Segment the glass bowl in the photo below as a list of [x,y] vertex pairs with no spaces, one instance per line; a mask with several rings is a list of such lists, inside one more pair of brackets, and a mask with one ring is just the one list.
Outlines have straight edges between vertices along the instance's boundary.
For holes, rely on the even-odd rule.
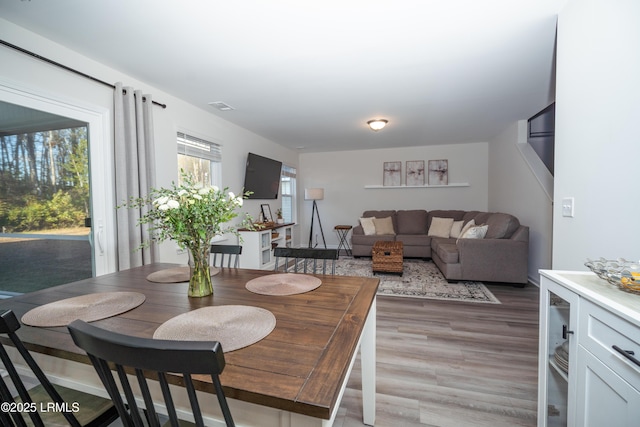
[[623,257],[616,260],[607,260],[602,257],[597,260],[587,259],[585,265],[599,277],[624,290],[633,292],[640,293],[640,262],[627,261]]

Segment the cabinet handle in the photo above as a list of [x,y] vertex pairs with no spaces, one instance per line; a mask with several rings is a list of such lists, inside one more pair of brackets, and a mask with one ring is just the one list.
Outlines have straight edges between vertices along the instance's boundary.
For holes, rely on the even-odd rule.
[[566,340],[568,335],[568,334],[572,334],[575,332],[568,330],[568,329],[567,325],[563,325],[562,330],[562,338]]
[[622,349],[616,345],[613,345],[612,348],[629,360],[638,366],[640,366],[640,360],[636,359],[633,355],[636,354],[632,351],[628,351]]

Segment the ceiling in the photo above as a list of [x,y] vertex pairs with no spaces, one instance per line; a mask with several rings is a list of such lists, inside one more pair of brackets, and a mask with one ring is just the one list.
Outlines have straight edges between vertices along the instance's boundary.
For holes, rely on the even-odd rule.
[[[554,96],[554,53],[556,16],[567,0],[324,0],[320,1],[268,0],[219,1],[215,0],[28,0],[0,0],[1,17],[197,106],[279,144],[305,152],[417,146],[488,141],[519,119],[526,119],[543,109]],[[372,118],[386,118],[390,123],[380,132],[370,131],[365,123]],[[235,109],[223,112],[208,104],[221,100]],[[154,101],[165,102],[160,96],[154,95]],[[35,52],[48,58],[47,51]]]

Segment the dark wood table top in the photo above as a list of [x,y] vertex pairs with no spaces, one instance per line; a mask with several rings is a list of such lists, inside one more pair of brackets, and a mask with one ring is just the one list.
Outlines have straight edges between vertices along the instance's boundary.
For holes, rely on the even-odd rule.
[[[245,289],[246,282],[259,276],[275,273],[269,271],[227,268],[213,278],[214,295],[202,298],[188,298],[186,283],[155,283],[145,280],[149,273],[177,266],[173,264],[154,264],[59,286],[0,301],[0,310],[13,309],[19,319],[24,313],[37,306],[63,299],[96,292],[131,291],[143,293],[146,297],[145,302],[137,308],[117,316],[93,322],[96,326],[139,337],[152,337],[155,330],[164,322],[180,314],[199,308],[212,305],[249,305],[267,309],[275,315],[277,323],[275,329],[264,339],[253,345],[225,354],[227,365],[221,377],[227,397],[323,419],[329,419],[339,396],[340,387],[345,380],[369,311],[375,299],[378,283],[378,278],[331,276],[321,276],[323,283],[317,290],[303,294],[284,296],[269,296],[252,293]],[[45,328],[22,326],[18,333],[30,350],[69,360],[90,363],[85,353],[74,345],[65,327]],[[212,391],[211,384],[205,379],[197,385],[200,390]]]

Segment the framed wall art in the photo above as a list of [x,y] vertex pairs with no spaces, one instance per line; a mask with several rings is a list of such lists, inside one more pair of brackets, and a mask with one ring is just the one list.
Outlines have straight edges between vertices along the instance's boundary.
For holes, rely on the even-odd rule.
[[401,176],[402,162],[398,161],[392,162],[384,162],[383,175],[383,186],[401,186]]
[[428,185],[448,185],[448,160],[428,160]]
[[264,222],[273,222],[273,219],[269,204],[261,204],[261,211],[263,218]]
[[407,186],[423,186],[425,183],[425,162],[422,160],[418,161],[406,161],[406,175],[405,182]]

